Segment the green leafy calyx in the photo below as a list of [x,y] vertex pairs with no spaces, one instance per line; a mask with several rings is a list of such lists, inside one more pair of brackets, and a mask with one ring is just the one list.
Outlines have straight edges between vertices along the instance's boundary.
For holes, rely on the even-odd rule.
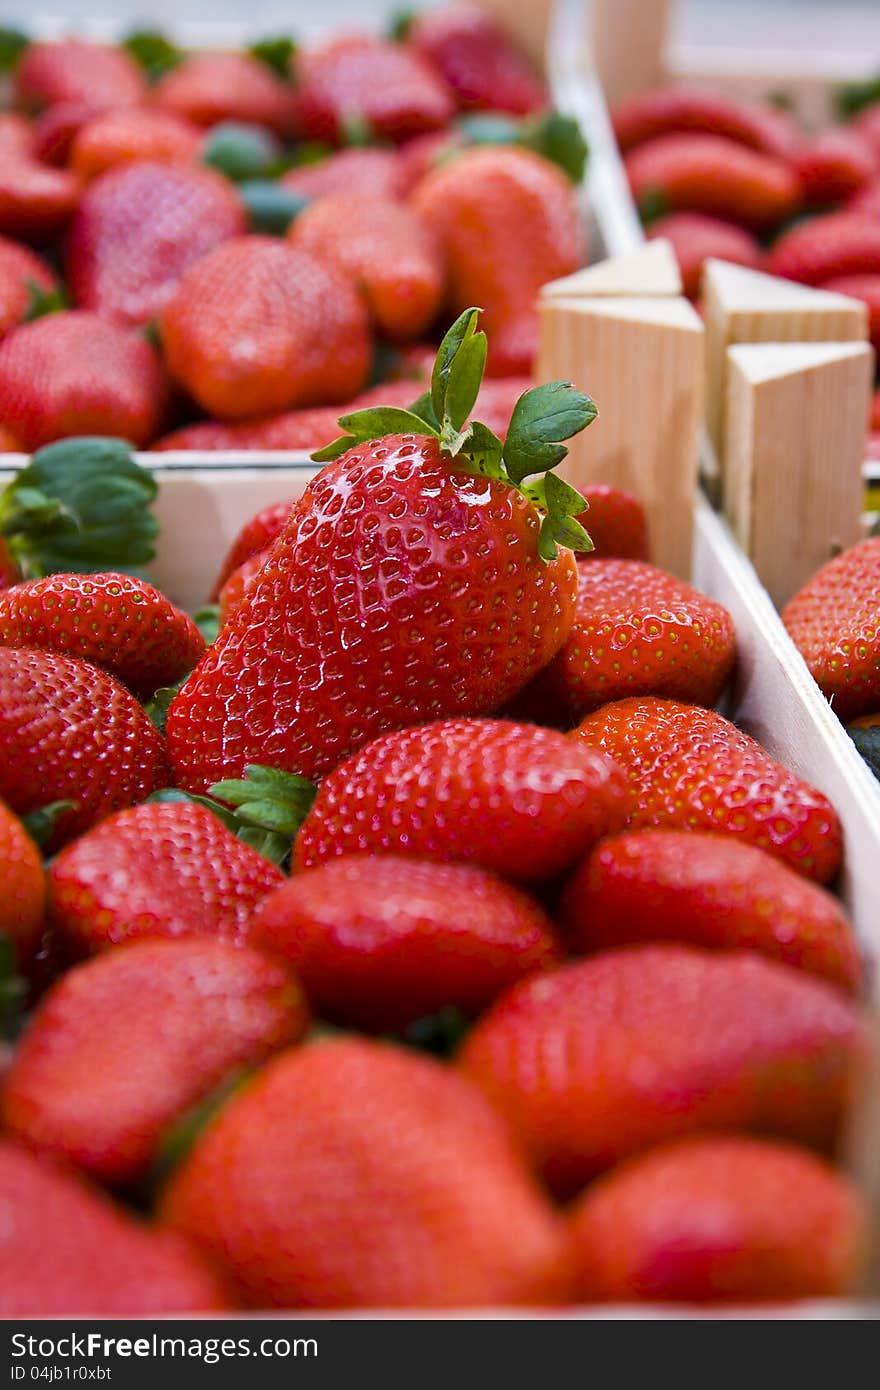
[[288,35],[276,35],[259,40],[249,47],[248,52],[268,67],[277,75],[285,80],[289,79],[292,60],[297,48],[296,42]]
[[184,60],[185,53],[160,32],[155,30],[140,29],[130,33],[124,40],[122,45],[140,67],[150,82],[154,83]]
[[206,797],[173,789],[162,789],[147,798],[153,802],[185,802],[196,803],[212,811],[230,832],[275,864],[282,865],[289,855],[295,836],[310,809],[316,794],[316,786],[299,775],[255,764],[246,766],[244,778],[222,781],[212,785]]

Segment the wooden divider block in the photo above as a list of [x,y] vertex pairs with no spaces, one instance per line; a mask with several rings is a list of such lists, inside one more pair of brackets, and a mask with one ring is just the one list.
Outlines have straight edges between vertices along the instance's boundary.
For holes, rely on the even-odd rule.
[[593,61],[611,106],[648,88],[658,85],[665,79],[667,36],[673,8],[673,0],[590,0]]
[[815,289],[718,260],[708,260],[703,271],[702,296],[706,335],[707,363],[707,426],[720,469],[720,494],[724,492],[725,461],[724,457],[727,348],[738,343],[865,342],[868,334],[866,308],[863,303],[835,293]]
[[781,608],[831,555],[859,540],[862,534],[863,479],[865,423],[873,378],[873,352],[867,344],[833,343],[778,344],[732,346],[727,351],[726,427],[724,444],[726,509],[734,532],[775,603]]
[[541,300],[541,341],[536,374],[538,380],[567,379],[596,399],[599,418],[571,442],[569,456],[559,471],[576,486],[592,480],[617,485],[635,494],[646,507],[655,562],[683,578],[690,577],[699,435],[703,409],[703,324],[693,307],[682,297],[609,297]]
[[538,70],[544,70],[551,24],[554,10],[554,0],[478,0],[479,8],[486,10],[494,16],[530,58]]
[[677,261],[671,244],[666,238],[658,238],[642,244],[630,253],[596,263],[565,277],[545,284],[541,291],[542,298],[573,298],[603,296],[676,296],[682,293],[682,283]]

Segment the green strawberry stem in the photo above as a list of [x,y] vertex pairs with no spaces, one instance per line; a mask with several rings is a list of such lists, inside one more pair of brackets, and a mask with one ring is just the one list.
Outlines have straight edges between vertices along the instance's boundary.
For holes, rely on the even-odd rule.
[[22,823],[30,836],[40,849],[44,849],[51,837],[60,819],[69,812],[77,809],[77,803],[70,800],[59,800],[45,805],[22,816]]
[[122,45],[140,67],[150,83],[155,83],[168,72],[180,64],[185,56],[184,52],[158,30],[138,29],[130,33],[123,41]]
[[79,437],[49,445],[35,453],[30,462],[0,494],[0,533],[25,579],[66,572],[89,573],[113,570],[135,573],[154,557],[158,525],[150,509],[159,489],[151,472],[136,462],[130,445],[123,441],[99,437]]
[[297,45],[294,39],[288,35],[275,35],[254,42],[247,50],[249,54],[265,64],[278,76],[285,80],[291,80],[291,61],[297,49]]
[[146,1195],[153,1193],[165,1184],[173,1172],[187,1156],[201,1135],[225,1104],[245,1086],[253,1074],[253,1068],[238,1067],[228,1074],[209,1094],[198,1101],[176,1119],[162,1137],[146,1178]]
[[47,290],[40,286],[33,279],[29,279],[25,282],[28,295],[28,302],[25,314],[25,321],[30,322],[38,318],[66,309],[68,305],[66,294],[61,286]]
[[244,779],[227,780],[211,785],[207,797],[169,788],[157,791],[147,799],[152,802],[188,802],[198,804],[212,811],[233,834],[275,864],[283,865],[289,856],[293,841],[314,800],[317,790],[314,784],[295,774],[259,765],[247,765]]
[[508,483],[526,496],[543,515],[538,547],[541,558],[548,562],[556,556],[558,544],[580,552],[593,549],[592,541],[576,518],[587,509],[583,496],[552,472],[568,454],[563,442],[583,430],[598,414],[593,400],[567,382],[556,381],[525,391],[516,404],[504,443],[479,420],[466,424],[478,397],[487,355],[487,335],[476,330],[480,310],[472,307],[460,315],[441,342],[433,370],[431,388],[408,409],[378,406],[340,417],[339,424],[347,433],[311,456],[317,462],[331,461],[358,444],[392,434],[415,434],[438,439],[441,450],[466,470]]
[[17,64],[19,59],[30,44],[30,40],[27,34],[17,28],[0,26],[0,72],[12,71]]

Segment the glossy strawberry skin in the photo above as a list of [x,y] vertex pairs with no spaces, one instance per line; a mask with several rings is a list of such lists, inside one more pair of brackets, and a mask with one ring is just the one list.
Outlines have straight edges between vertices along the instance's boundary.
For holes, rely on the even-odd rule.
[[755,151],[720,136],[696,134],[662,136],[636,147],[626,156],[625,166],[633,198],[646,211],[657,198],[665,211],[685,210],[713,215],[756,229],[771,227],[796,214],[801,200],[800,182],[790,165],[772,156]]
[[157,355],[144,338],[97,315],[78,310],[56,313],[14,329],[0,344],[0,420],[29,453],[55,440],[75,435],[104,435],[124,438],[140,448],[159,432],[166,407],[167,385]]
[[84,195],[71,226],[66,258],[69,282],[78,305],[124,325],[144,325],[157,316],[169,302],[182,275],[215,246],[246,231],[245,217],[238,198],[226,180],[210,169],[174,167],[145,160],[111,170],[93,182]]
[[868,310],[868,327],[869,337],[876,352],[880,352],[880,268],[875,274],[849,275],[833,278],[823,283],[820,288],[861,300]]
[[432,231],[414,211],[399,202],[366,195],[339,194],[323,197],[297,217],[289,229],[288,238],[298,248],[329,264],[360,287],[377,333],[393,342],[408,342],[422,335],[435,320],[442,304],[444,289],[444,265]]
[[66,799],[76,805],[58,821],[50,849],[85,830],[111,812],[146,798],[152,791],[170,783],[164,743],[133,696],[107,674],[86,663],[44,652],[0,648],[0,797],[20,815]]
[[734,835],[779,857],[798,872],[821,883],[831,881],[839,870],[841,855],[841,828],[833,808],[823,794],[773,760],[757,743],[716,712],[666,699],[647,697],[616,701],[587,716],[572,734],[607,753],[626,770],[637,804],[628,824],[633,830],[654,827],[706,831]]
[[880,577],[880,538],[869,538],[829,561],[783,609],[782,620],[836,714],[845,722],[876,709],[880,703],[880,632],[876,599]]
[[18,585],[0,594],[0,646],[33,648],[78,658],[102,667],[137,694],[150,696],[157,688],[173,684],[193,668],[206,646],[196,624],[149,583],[123,574],[108,573],[91,575],[57,574]]
[[234,570],[221,587],[216,601],[218,605],[220,622],[224,624],[231,612],[252,586],[255,579],[262,569],[268,557],[268,549],[256,553]]
[[460,108],[508,112],[517,115],[526,115],[543,109],[548,103],[548,92],[528,61],[498,22],[491,16],[468,4],[454,4],[416,16],[406,35],[407,44],[435,66],[454,95]]
[[229,52],[192,54],[160,80],[153,92],[153,101],[161,110],[170,112],[198,126],[209,127],[223,121],[233,121],[265,126],[280,135],[290,134],[293,117],[293,96],[288,86],[263,63],[247,54]]
[[672,941],[707,948],[755,950],[805,972],[815,974],[853,994],[860,983],[859,957],[852,928],[836,898],[761,850],[728,837],[689,831],[647,830],[610,837],[599,844],[579,866],[566,885],[561,911],[567,941],[579,954],[650,941]]
[[729,679],[735,659],[735,629],[728,611],[687,584],[643,561],[599,559],[579,567],[579,584],[575,620],[566,642],[551,663],[539,673],[526,697],[544,720],[569,729],[588,713],[609,702],[636,695],[660,695],[710,707],[716,703]]
[[571,1226],[579,1296],[584,1300],[621,1302],[671,1300],[687,1303],[837,1298],[850,1292],[864,1268],[867,1248],[866,1211],[856,1188],[849,1180],[812,1155],[788,1145],[730,1135],[682,1140],[632,1160],[591,1187],[573,1211]]
[[764,256],[761,246],[751,233],[731,222],[696,212],[677,212],[651,222],[647,235],[651,239],[663,237],[671,242],[680,269],[683,291],[690,298],[696,298],[700,292],[703,263],[709,258],[719,259],[753,269],[763,269]]
[[569,1293],[564,1231],[502,1124],[477,1092],[445,1066],[425,1057],[354,1038],[330,1040],[293,1051],[268,1064],[241,1095],[231,1101],[199,1140],[161,1198],[160,1218],[191,1237],[232,1277],[251,1306],[300,1308],[484,1307],[559,1302]]
[[343,144],[346,122],[354,118],[365,123],[372,139],[399,141],[448,125],[456,111],[452,94],[435,70],[415,53],[401,46],[362,36],[339,38],[317,48],[300,51],[294,58],[298,122],[307,139]]
[[625,490],[607,484],[587,483],[578,488],[588,505],[578,519],[588,532],[594,546],[594,550],[577,554],[578,562],[613,558],[650,561],[650,553],[647,520],[643,505]]
[[3,159],[0,165],[0,234],[36,243],[45,243],[62,231],[75,210],[81,191],[79,180],[68,171],[49,167],[29,157],[14,155]]
[[574,754],[569,739],[552,731],[502,720],[453,719],[384,735],[344,762],[326,778],[295,842],[294,859],[297,867],[310,867],[352,853],[406,853],[438,861],[473,863],[523,883],[546,880],[563,871],[602,836],[622,827],[631,808],[622,773],[610,760],[579,748]]
[[862,213],[843,211],[816,217],[795,227],[778,239],[771,250],[768,269],[774,274],[810,285],[818,285],[838,276],[880,273],[880,222]]
[[281,176],[279,182],[281,186],[310,200],[341,194],[373,196],[389,199],[402,199],[409,188],[398,151],[377,147],[353,147],[333,152],[321,161],[298,166]]
[[118,165],[143,160],[156,163],[189,165],[195,162],[205,134],[194,124],[165,111],[148,108],[122,108],[101,113],[84,123],[73,140],[70,155],[70,167],[85,181],[89,181]]
[[138,1220],[89,1185],[5,1140],[0,1145],[0,1314],[3,1318],[145,1316],[185,1312],[204,1313],[230,1308],[228,1295],[217,1277],[188,1245]]
[[862,1066],[864,1034],[859,1014],[836,988],[748,952],[721,955],[668,944],[609,952],[519,984],[502,996],[469,1034],[458,1057],[459,1070],[478,1085],[507,1120],[555,1192],[569,1196],[600,1171],[641,1150],[684,1134],[729,1128],[776,1134],[826,1149],[832,1143]]
[[554,655],[571,625],[577,568],[571,552],[562,551],[548,564],[537,556],[539,517],[532,505],[508,484],[464,472],[441,454],[436,440],[413,436],[391,436],[349,450],[314,478],[253,587],[172,704],[167,735],[179,785],[194,790],[241,771],[248,762],[262,762],[315,778],[325,775],[346,756],[387,730],[461,714],[482,714],[499,707]]
[[249,919],[262,898],[284,883],[279,869],[230,833],[208,809],[189,803],[150,803],[109,818],[56,857],[50,873],[50,907],[53,924],[73,952],[81,955],[142,938],[208,936],[237,943],[246,940]]
[[32,288],[42,291],[52,291],[57,285],[55,277],[45,262],[28,248],[14,241],[0,238],[0,339],[25,319],[28,310]]
[[83,42],[73,39],[65,39],[58,42],[32,43],[17,64],[13,84],[13,100],[20,109],[41,110],[63,101],[84,100],[101,107],[137,105],[147,96],[146,82],[136,63],[122,47]]
[[797,129],[791,117],[768,106],[749,105],[703,90],[676,85],[647,91],[617,106],[613,113],[614,134],[622,152],[663,135],[703,133],[726,138],[752,149],[784,159],[791,156],[797,140]]
[[880,160],[868,140],[853,128],[839,127],[822,131],[802,144],[797,151],[793,161],[802,185],[805,201],[808,205],[820,207],[845,202],[867,184],[878,171]]
[[110,1185],[130,1184],[146,1174],[164,1136],[179,1118],[240,1068],[260,1065],[271,1053],[300,1039],[307,1025],[308,1013],[302,992],[282,963],[262,952],[215,940],[190,938],[184,941],[142,941],[69,970],[37,1007],[3,1082],[2,1111],[6,1131],[29,1149],[77,1167],[95,1180]]
[[536,971],[553,968],[562,959],[548,917],[528,896],[481,869],[460,864],[437,864],[409,856],[356,854],[335,858],[320,867],[299,873],[261,903],[249,927],[249,940],[286,960],[322,1018],[375,1033],[398,1032],[413,1022],[451,1005],[474,1017],[510,985]]
[[45,907],[46,892],[42,857],[19,819],[0,801],[0,881],[3,891],[0,900],[0,936],[13,944],[19,964],[27,964],[39,945]]
[[282,532],[297,501],[289,500],[270,504],[251,517],[240,530],[226,555],[211,594],[211,601],[215,603],[224,584],[239,567],[255,555],[267,549]]
[[353,282],[304,252],[272,238],[254,235],[232,239],[207,254],[183,276],[161,318],[162,343],[171,374],[205,410],[221,419],[238,420],[301,406],[330,404],[349,399],[364,387],[370,366],[370,346],[366,311]]

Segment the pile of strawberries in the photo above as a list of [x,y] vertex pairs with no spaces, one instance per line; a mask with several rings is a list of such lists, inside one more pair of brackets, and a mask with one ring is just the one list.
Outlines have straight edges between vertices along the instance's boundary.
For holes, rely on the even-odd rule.
[[[113,571],[113,519],[148,514],[129,505],[139,469],[121,445],[84,439],[42,449],[0,504],[12,583],[0,597],[0,927],[13,951],[2,1000],[28,1010],[7,1051],[0,1100],[0,1311],[5,1316],[256,1308],[490,1308],[618,1300],[728,1301],[841,1295],[858,1279],[866,1258],[866,1214],[856,1188],[830,1164],[862,1071],[868,1036],[857,998],[862,970],[851,927],[829,889],[841,864],[841,829],[830,803],[716,711],[736,661],[734,625],[724,608],[650,564],[639,503],[606,487],[578,494],[555,474],[566,444],[597,412],[588,397],[559,381],[523,393],[502,438],[472,418],[489,346],[469,308],[443,338],[427,389],[409,410],[388,404],[350,413],[301,499],[263,512],[245,527],[217,576],[225,610],[212,641],[144,579]],[[76,446],[79,488],[64,492],[62,460]],[[148,555],[149,526],[131,532]]]
[[137,35],[120,47],[22,40],[11,77],[12,110],[0,113],[0,449],[29,452],[68,435],[102,434],[164,449],[309,449],[332,440],[340,405],[407,404],[423,387],[436,347],[435,329],[472,303],[481,304],[493,340],[483,412],[502,432],[530,373],[537,342],[536,292],[544,282],[573,271],[585,257],[576,197],[586,151],[575,123],[550,110],[544,85],[493,19],[464,5],[414,18],[393,40],[349,35],[303,50],[281,39],[240,52],[184,54],[153,35]]

